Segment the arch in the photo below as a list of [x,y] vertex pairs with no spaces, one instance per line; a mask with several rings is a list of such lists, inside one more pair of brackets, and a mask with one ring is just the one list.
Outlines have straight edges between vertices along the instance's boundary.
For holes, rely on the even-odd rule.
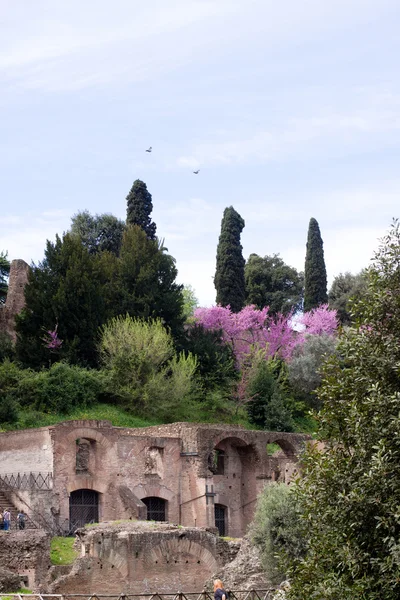
[[164,563],[172,559],[172,557],[179,555],[190,555],[195,557],[196,561],[201,561],[204,565],[212,573],[216,571],[218,567],[218,563],[212,552],[202,545],[184,536],[180,536],[172,539],[162,540],[157,539],[151,548],[149,554],[150,561],[153,562]]
[[139,484],[132,488],[132,493],[139,498],[152,497],[159,497],[170,502],[174,500],[176,496],[175,493],[165,486],[157,483],[150,483],[148,484]]
[[113,445],[111,441],[103,434],[95,428],[85,427],[78,427],[72,430],[66,437],[65,439],[68,445],[69,444],[76,441],[77,439],[82,438],[93,441],[96,441],[99,445],[107,450],[111,449]]
[[87,489],[95,491],[99,493],[106,493],[108,488],[108,484],[103,482],[99,479],[90,476],[86,477],[80,475],[76,475],[69,479],[67,487],[67,491],[69,495],[73,492],[80,489]]
[[276,434],[276,436],[272,436],[267,442],[266,447],[269,444],[275,444],[279,446],[283,452],[285,456],[290,457],[294,457],[296,454],[296,449],[294,445],[286,439]]

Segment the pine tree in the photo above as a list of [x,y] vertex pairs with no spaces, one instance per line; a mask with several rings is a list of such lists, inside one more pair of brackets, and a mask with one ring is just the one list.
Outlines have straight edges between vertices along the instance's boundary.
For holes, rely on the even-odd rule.
[[137,225],[145,232],[148,239],[155,240],[156,236],[156,224],[152,222],[150,217],[153,207],[151,194],[148,192],[146,184],[140,180],[135,180],[127,197],[127,225]]
[[245,282],[244,271],[245,261],[242,255],[242,246],[240,242],[240,236],[245,224],[243,219],[235,210],[232,206],[225,209],[221,225],[221,232],[217,249],[217,257],[216,272],[214,280],[214,284],[217,291],[217,295],[216,299],[217,303],[223,306],[230,306],[233,312],[239,312],[243,307],[245,303]]
[[328,302],[327,289],[327,277],[324,257],[323,244],[318,223],[315,218],[311,218],[309,225],[305,265],[304,311],[308,311]]

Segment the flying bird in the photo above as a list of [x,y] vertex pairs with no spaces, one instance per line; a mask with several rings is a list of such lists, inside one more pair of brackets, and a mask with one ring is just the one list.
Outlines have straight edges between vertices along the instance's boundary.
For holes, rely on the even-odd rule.
[[152,147],[150,146],[149,148],[145,150],[146,152],[151,153],[152,151]]
[[195,171],[192,172],[197,175],[199,173],[200,169],[199,169]]

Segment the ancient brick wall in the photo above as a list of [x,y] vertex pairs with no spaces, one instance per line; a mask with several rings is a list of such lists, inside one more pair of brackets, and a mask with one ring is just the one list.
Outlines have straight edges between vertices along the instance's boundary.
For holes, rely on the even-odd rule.
[[[69,527],[70,509],[74,511],[73,526],[77,527],[84,510],[73,508],[79,494],[91,497],[92,506],[89,521],[103,522],[121,519],[150,518],[193,527],[216,527],[215,512],[223,513],[219,526],[224,535],[241,538],[252,519],[258,495],[265,485],[275,481],[289,482],[297,467],[297,454],[308,436],[273,432],[248,431],[239,427],[182,423],[138,429],[113,427],[109,421],[66,421],[43,429],[0,434],[0,468],[4,473],[23,468],[31,470],[53,470],[53,488],[50,498],[26,491],[31,506],[45,512],[62,527]],[[267,452],[267,444],[276,443],[281,449],[272,455]]]
[[237,553],[239,546],[225,542],[206,530],[184,528],[176,526],[139,522],[114,525],[106,525],[80,530],[79,535],[81,542],[81,557],[76,563],[70,574],[51,584],[51,593],[86,593],[103,590],[109,593],[149,593],[153,592],[170,593],[180,590],[187,591],[202,590],[206,580]]
[[0,465],[0,474],[22,472],[53,472],[53,451],[51,435],[49,428],[39,428],[26,430],[1,433],[0,438],[0,452],[1,456]]
[[25,581],[26,586],[30,588],[35,588],[43,584],[47,576],[50,565],[50,536],[41,530],[26,530],[24,531],[0,532],[0,565],[11,572],[19,574]]
[[12,260],[10,267],[9,282],[8,292],[5,305],[0,308],[0,332],[7,333],[14,341],[16,340],[15,325],[15,316],[20,313],[25,305],[24,289],[28,280],[29,270],[29,265],[21,259]]

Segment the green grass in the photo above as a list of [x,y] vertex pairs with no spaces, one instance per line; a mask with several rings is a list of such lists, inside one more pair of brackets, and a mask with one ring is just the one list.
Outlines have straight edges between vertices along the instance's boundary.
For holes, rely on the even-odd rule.
[[53,425],[66,420],[81,420],[85,419],[96,420],[109,420],[115,426],[136,428],[137,427],[145,427],[160,424],[160,421],[142,418],[129,413],[121,408],[114,405],[106,404],[98,404],[90,408],[78,408],[67,414],[51,413],[44,413],[36,411],[21,411],[18,423],[12,425],[12,429],[35,428]]
[[317,420],[310,415],[306,415],[294,418],[295,426],[295,433],[305,433],[313,435],[317,431],[318,425]]
[[73,547],[75,539],[74,537],[55,537],[51,539],[50,554],[50,560],[53,565],[67,565],[72,564],[77,557],[78,553]]
[[27,588],[21,588],[11,593],[7,595],[4,595],[0,593],[0,596],[2,600],[14,600],[14,596],[10,594],[32,594],[32,590],[31,590]]
[[278,445],[280,444],[273,443],[269,443],[268,445],[267,443],[267,453],[270,457],[282,448]]

